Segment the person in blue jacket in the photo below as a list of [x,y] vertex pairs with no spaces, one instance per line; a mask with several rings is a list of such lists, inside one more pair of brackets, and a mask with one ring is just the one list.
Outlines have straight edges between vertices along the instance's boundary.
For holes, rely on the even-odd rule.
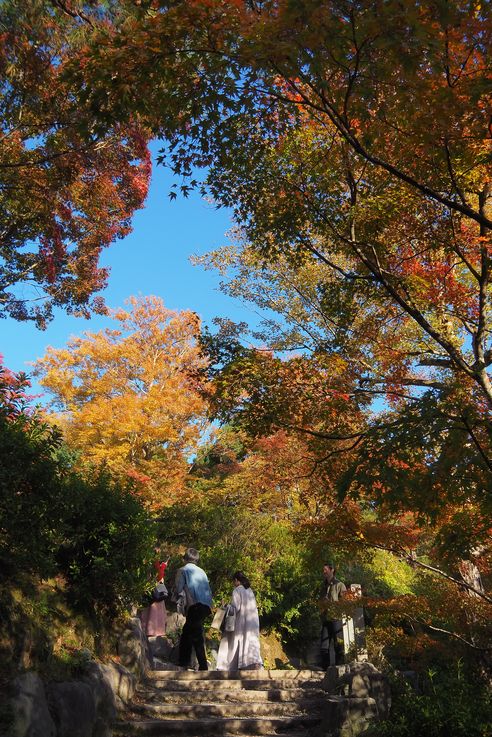
[[184,600],[184,612],[186,617],[179,643],[179,658],[178,663],[181,668],[190,669],[192,650],[194,647],[200,671],[209,670],[206,656],[203,624],[206,618],[211,614],[212,602],[212,595],[208,579],[204,570],[198,566],[199,554],[195,548],[188,548],[184,554],[185,565],[180,568],[176,575],[176,592],[178,596],[182,593]]

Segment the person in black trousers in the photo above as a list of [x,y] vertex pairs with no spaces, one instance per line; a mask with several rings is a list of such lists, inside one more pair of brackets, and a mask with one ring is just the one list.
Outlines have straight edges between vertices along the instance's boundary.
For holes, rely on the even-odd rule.
[[183,669],[190,669],[192,651],[194,647],[199,666],[199,670],[204,671],[209,670],[206,656],[203,623],[211,613],[212,603],[212,596],[208,579],[206,573],[197,564],[199,557],[198,551],[193,548],[188,548],[184,555],[185,565],[178,570],[176,577],[176,593],[182,600],[184,613],[186,617],[179,643],[179,655],[178,664]]

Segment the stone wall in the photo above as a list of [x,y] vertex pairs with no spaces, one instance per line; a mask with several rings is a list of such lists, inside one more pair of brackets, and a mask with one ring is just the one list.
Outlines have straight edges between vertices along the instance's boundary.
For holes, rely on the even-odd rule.
[[356,737],[364,733],[373,721],[387,718],[391,705],[391,694],[388,679],[369,662],[353,662],[347,665],[331,666],[327,670],[321,686],[328,693],[323,708],[322,727],[317,737]]
[[118,648],[119,662],[100,663],[92,660],[79,678],[64,682],[44,681],[36,672],[30,671],[18,676],[7,688],[3,706],[5,726],[0,727],[0,737],[111,737],[111,725],[114,721],[118,710],[122,708],[132,699],[137,683],[151,667],[147,643],[138,619],[131,618],[120,633]]

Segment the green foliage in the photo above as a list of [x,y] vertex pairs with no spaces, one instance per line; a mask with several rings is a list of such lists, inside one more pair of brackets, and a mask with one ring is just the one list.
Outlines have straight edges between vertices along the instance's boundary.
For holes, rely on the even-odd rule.
[[377,550],[368,557],[366,564],[346,566],[344,568],[350,580],[361,584],[364,594],[371,597],[383,597],[398,596],[415,593],[415,588],[419,577],[416,571],[407,563],[397,558],[389,552],[382,550]]
[[93,656],[90,650],[86,648],[82,649],[71,648],[64,645],[60,650],[58,657],[59,665],[67,670],[74,676],[79,676],[85,672]]
[[419,737],[424,734],[428,737],[489,737],[492,733],[492,695],[477,673],[465,668],[461,660],[448,669],[429,669],[421,678],[420,688],[416,692],[404,679],[393,679],[393,701],[390,719],[374,726],[365,734],[376,737]]
[[[34,415],[30,416],[14,408],[11,397],[7,400],[4,393],[0,411],[0,568],[7,577],[21,571],[46,576],[54,572],[54,553],[62,541],[65,529],[64,512],[66,502],[57,464],[53,456],[60,443],[59,433]],[[6,378],[2,371],[2,382]]]
[[[440,391],[425,391],[407,406],[400,406],[397,412],[386,413],[384,422],[377,423],[368,431],[365,440],[348,471],[339,481],[340,496],[355,495],[361,490],[370,489],[375,503],[394,513],[411,509],[435,521],[442,512],[444,503],[466,505],[477,504],[478,511],[468,533],[464,534],[463,520],[456,520],[446,535],[442,537],[440,547],[454,555],[469,556],[473,548],[487,540],[490,535],[487,522],[480,523],[480,513],[489,520],[491,511],[490,498],[482,492],[490,484],[490,464],[487,460],[487,446],[490,436],[487,414],[482,406],[474,408],[470,393],[442,387]],[[470,442],[469,428],[474,428],[474,442]]]
[[137,497],[114,483],[103,474],[85,480],[70,470],[68,455],[62,451],[60,434],[35,413],[26,411],[25,379],[2,369],[0,373],[0,540],[0,563],[3,581],[10,587],[20,583],[21,588],[32,589],[33,582],[62,572],[69,583],[67,594],[78,610],[110,615],[140,598],[145,582],[154,544],[154,529]]
[[113,615],[119,610],[139,600],[146,583],[155,537],[155,530],[139,500],[128,490],[123,490],[102,473],[91,482],[84,481],[75,476],[70,478],[65,489],[70,501],[66,521],[70,534],[58,553],[58,564],[69,584],[68,596],[79,610]]
[[20,574],[16,582],[9,581],[0,588],[0,682],[13,679],[20,668],[36,670],[48,679],[66,680],[79,676],[93,655],[105,658],[114,651],[117,622],[91,620],[67,601],[66,583],[61,575],[38,583],[32,576]]
[[[293,643],[307,642],[319,628],[319,618],[317,609],[313,605],[313,595],[319,586],[321,565],[319,561],[314,562],[303,544],[298,541],[291,527],[284,522],[272,524],[269,529],[265,530],[264,543],[268,566],[259,593],[264,625],[278,630],[286,641]],[[272,550],[278,552],[274,557],[268,554]]]
[[[321,568],[325,560],[336,560],[339,578],[347,584],[360,583],[366,597],[384,599],[417,594],[423,579],[411,566],[385,551],[368,552],[357,560],[353,556],[332,550],[322,540],[295,529],[289,521],[275,521],[272,516],[221,501],[212,502],[203,498],[183,505],[176,505],[165,510],[160,520],[160,538],[165,539],[170,549],[179,550],[188,545],[197,546],[201,555],[201,564],[208,574],[216,604],[229,599],[232,589],[231,576],[235,570],[243,570],[249,577],[257,599],[262,628],[276,630],[285,642],[299,651],[319,634],[320,619],[316,601],[321,579]],[[172,582],[176,568],[183,563],[177,554],[171,560],[167,580]],[[377,614],[377,622],[383,625],[382,614]],[[387,616],[391,622],[394,617],[391,612]],[[398,623],[392,627],[400,630]],[[403,620],[400,614],[396,620]]]
[[[299,540],[288,522],[276,522],[268,514],[260,514],[244,508],[200,501],[166,509],[161,519],[161,536],[171,545],[191,544],[200,550],[201,564],[208,574],[216,604],[230,598],[232,589],[231,575],[237,570],[243,570],[249,578],[256,596],[263,628],[277,629],[285,641],[306,643],[319,627],[318,611],[313,605],[313,597],[320,580],[320,560],[314,562],[311,554]],[[173,573],[180,561],[176,559],[171,561],[169,580],[173,581]]]

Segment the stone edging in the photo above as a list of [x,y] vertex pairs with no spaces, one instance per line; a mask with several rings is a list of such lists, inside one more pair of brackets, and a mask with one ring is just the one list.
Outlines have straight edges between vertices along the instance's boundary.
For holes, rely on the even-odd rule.
[[8,732],[3,732],[0,737],[85,737],[110,737],[112,731],[111,726],[115,720],[118,711],[131,701],[138,681],[143,678],[151,667],[146,639],[138,618],[131,618],[127,623],[119,639],[118,652],[121,662],[102,663],[91,660],[81,678],[63,682],[44,682],[36,672],[27,672],[17,677],[8,688],[6,713],[11,717]]

